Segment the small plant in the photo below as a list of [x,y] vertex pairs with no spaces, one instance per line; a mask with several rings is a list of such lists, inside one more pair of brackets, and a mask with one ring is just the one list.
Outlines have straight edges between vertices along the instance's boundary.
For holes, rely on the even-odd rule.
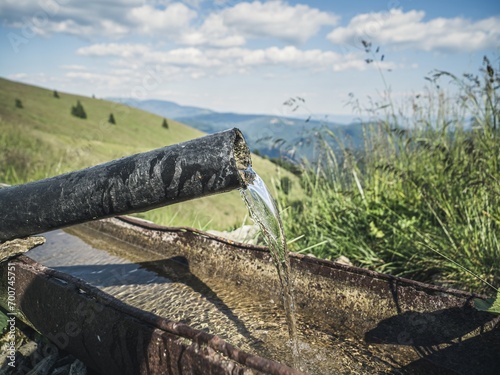
[[54,89],[53,93],[53,97],[59,99],[60,97],[56,89],[55,91]]
[[16,108],[20,108],[20,109],[24,108],[21,100],[17,98],[15,100],[15,104]]
[[169,127],[167,120],[164,118],[163,120],[162,127],[166,129],[170,128]]
[[116,124],[116,122],[113,114],[111,112],[108,119],[108,122],[111,124]]
[[71,114],[76,117],[83,118],[81,119],[86,119],[87,117],[87,115],[82,105],[78,99],[76,106],[72,106],[71,110]]

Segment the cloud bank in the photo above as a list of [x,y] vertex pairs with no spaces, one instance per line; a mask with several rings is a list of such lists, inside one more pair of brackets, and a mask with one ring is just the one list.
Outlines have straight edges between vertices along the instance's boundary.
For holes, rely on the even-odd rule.
[[425,21],[425,12],[412,10],[405,13],[399,9],[394,9],[387,12],[361,14],[352,18],[347,26],[336,28],[328,34],[327,38],[334,44],[350,44],[359,46],[361,40],[368,40],[378,44],[394,48],[414,49],[426,51],[457,52],[470,52],[488,48],[500,47],[500,17],[496,16],[476,21],[472,21],[462,18],[437,18]]

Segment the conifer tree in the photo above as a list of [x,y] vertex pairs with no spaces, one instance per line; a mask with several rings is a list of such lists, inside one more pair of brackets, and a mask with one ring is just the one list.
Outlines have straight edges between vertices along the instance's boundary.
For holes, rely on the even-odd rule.
[[18,108],[24,108],[21,100],[17,98],[15,100],[15,106]]
[[112,113],[110,113],[108,121],[111,124],[116,124],[114,116]]
[[78,117],[84,119],[88,118],[87,117],[86,113],[82,105],[78,99],[76,106],[72,106],[71,113],[73,116]]
[[166,129],[167,129],[169,128],[167,120],[164,118],[163,120],[162,127]]
[[53,92],[53,96],[56,98],[60,98],[60,97],[57,91],[55,89]]

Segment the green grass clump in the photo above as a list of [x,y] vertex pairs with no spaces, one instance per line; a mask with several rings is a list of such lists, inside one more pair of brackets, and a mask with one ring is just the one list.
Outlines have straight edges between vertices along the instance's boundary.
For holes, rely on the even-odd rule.
[[[390,100],[386,103],[383,119],[366,125],[364,150],[356,153],[334,139],[334,135],[325,131],[318,140],[322,147],[322,155],[314,165],[307,165],[301,179],[307,198],[301,201],[292,201],[285,197],[281,197],[287,234],[291,239],[303,236],[292,245],[292,250],[310,253],[322,258],[334,259],[341,255],[347,256],[357,265],[383,272],[447,286],[457,287],[478,292],[492,291],[491,287],[500,285],[500,133],[499,98],[500,76],[485,57],[483,74],[479,77],[468,75],[460,78],[445,72],[437,72],[431,79],[433,85],[425,94],[416,95],[411,105],[411,115],[405,118]],[[437,83],[447,76],[458,88],[454,94],[447,93]],[[332,143],[337,145],[340,152],[333,151]]]

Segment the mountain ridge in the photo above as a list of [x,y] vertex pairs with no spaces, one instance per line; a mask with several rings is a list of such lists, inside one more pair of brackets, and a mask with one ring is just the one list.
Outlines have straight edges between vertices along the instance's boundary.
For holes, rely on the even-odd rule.
[[245,114],[230,112],[218,112],[205,108],[190,106],[185,106],[169,101],[156,99],[140,100],[129,98],[109,98],[120,103],[151,112],[157,115],[174,119],[206,133],[214,133],[230,127],[237,127],[242,131],[249,146],[252,150],[268,157],[275,157],[286,156],[294,160],[307,159],[312,160],[317,157],[317,153],[314,139],[320,129],[327,130],[333,133],[339,140],[351,143],[356,147],[362,144],[363,125],[361,123],[341,124],[317,119],[263,114]]

